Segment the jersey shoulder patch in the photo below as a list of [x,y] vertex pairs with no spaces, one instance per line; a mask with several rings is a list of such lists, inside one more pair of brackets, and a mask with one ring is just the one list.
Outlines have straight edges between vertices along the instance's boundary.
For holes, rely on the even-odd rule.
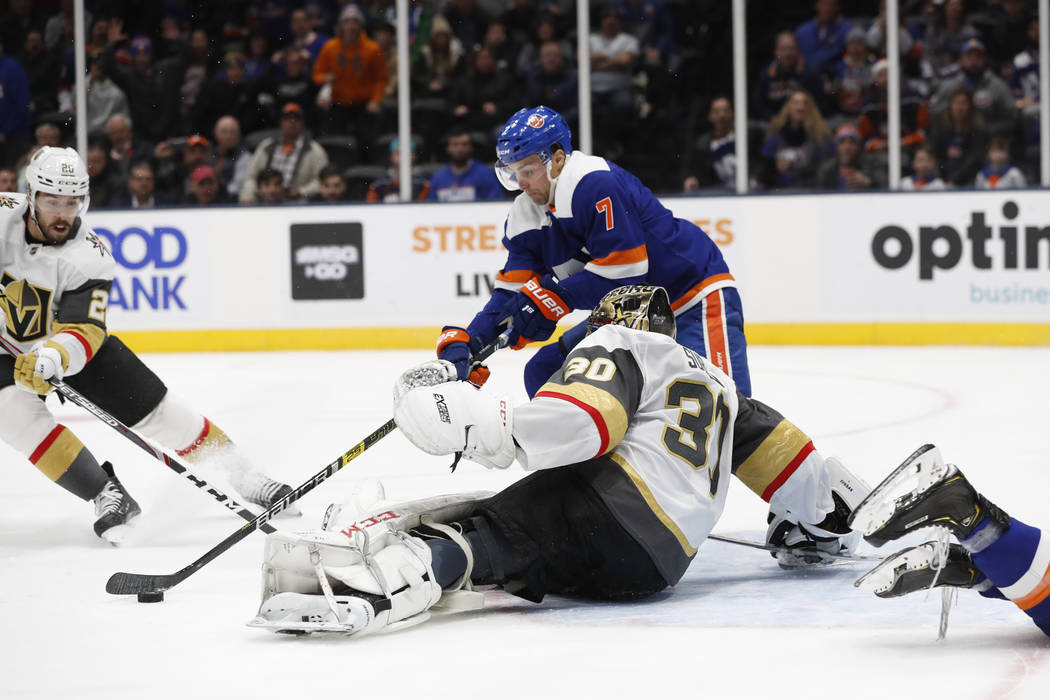
[[61,256],[62,260],[75,271],[78,278],[82,275],[84,279],[113,279],[116,269],[116,263],[105,241],[89,228],[80,232],[75,239],[67,244]]
[[557,218],[571,218],[573,198],[577,188],[584,177],[592,173],[612,173],[609,163],[603,158],[586,154],[581,152],[574,152],[569,158],[562,172],[558,178],[555,193],[555,206]]
[[508,241],[525,232],[532,230],[538,230],[548,223],[548,216],[545,208],[535,204],[524,191],[516,197],[513,202],[505,224],[505,235]]

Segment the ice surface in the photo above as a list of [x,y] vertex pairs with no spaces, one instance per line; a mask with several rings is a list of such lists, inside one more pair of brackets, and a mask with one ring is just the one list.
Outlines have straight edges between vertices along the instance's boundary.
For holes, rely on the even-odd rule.
[[[865,566],[845,563],[817,572],[782,572],[765,552],[708,541],[678,587],[643,603],[611,605],[550,598],[540,607],[497,592],[483,611],[439,616],[420,626],[370,638],[278,636],[244,627],[256,610],[262,535],[256,533],[168,593],[163,603],[147,605],[105,594],[104,583],[112,572],[173,573],[239,527],[240,520],[90,416],[51,398],[53,411],[104,459],[110,459],[145,512],[124,548],[112,548],[92,535],[92,510],[49,482],[12,450],[0,444],[4,492],[0,516],[0,698],[178,698],[387,697],[594,698],[683,697],[1000,699],[1050,697],[1050,642],[1012,605],[962,591],[945,642],[935,643],[939,594],[884,601],[851,586]],[[811,434],[822,453],[840,455],[860,474],[875,483],[923,442],[934,441],[992,500],[1032,524],[1050,526],[1046,503],[1050,492],[1050,349],[1010,349],[756,347],[750,353],[755,393]],[[390,386],[401,369],[430,356],[424,351],[155,355],[145,358],[170,386],[224,428],[271,475],[297,485],[390,418]],[[465,462],[450,476],[447,460],[418,453],[396,431],[302,500],[304,517],[277,521],[278,527],[313,527],[327,504],[345,496],[358,478],[381,478],[390,497],[404,499],[460,490],[499,489],[522,475],[519,471],[491,472]],[[763,537],[765,505],[735,481],[718,532],[757,539]],[[493,383],[520,394],[520,367],[527,354],[503,351],[492,357]]]

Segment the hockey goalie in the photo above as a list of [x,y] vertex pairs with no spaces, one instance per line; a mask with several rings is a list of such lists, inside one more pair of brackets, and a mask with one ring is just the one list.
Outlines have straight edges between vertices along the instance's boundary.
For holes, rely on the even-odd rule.
[[458,380],[451,364],[438,359],[407,371],[395,387],[395,421],[411,442],[428,454],[461,456],[490,468],[506,469],[516,461],[529,474],[497,494],[462,494],[396,505],[379,502],[330,509],[324,528],[310,533],[270,535],[266,543],[261,605],[252,626],[292,633],[327,631],[360,634],[423,622],[433,607],[479,607],[481,595],[474,587],[492,585],[536,603],[549,593],[609,601],[642,599],[677,583],[723,511],[731,474],[769,503],[768,541],[780,546],[779,561],[785,567],[817,565],[825,555],[848,552],[858,538],[847,526],[848,516],[870,489],[835,459],[823,459],[807,435],[771,407],[740,394],[731,379],[701,355],[675,342],[675,318],[664,289],[652,286],[628,286],[607,293],[589,317],[590,332],[531,401],[514,407],[507,399]]

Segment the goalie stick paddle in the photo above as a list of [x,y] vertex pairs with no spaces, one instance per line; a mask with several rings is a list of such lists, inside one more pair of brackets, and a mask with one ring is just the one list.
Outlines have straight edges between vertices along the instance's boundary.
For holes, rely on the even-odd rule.
[[[156,449],[130,428],[63,381],[53,378],[48,381],[62,397],[87,411],[122,435],[144,451],[206,493],[229,510],[235,513],[245,520],[250,521],[255,518],[255,514],[224,493],[196,475],[187,467],[164,452]],[[20,353],[17,348],[0,336],[0,347],[16,358]],[[277,531],[271,526],[265,523],[261,529],[268,533]]]

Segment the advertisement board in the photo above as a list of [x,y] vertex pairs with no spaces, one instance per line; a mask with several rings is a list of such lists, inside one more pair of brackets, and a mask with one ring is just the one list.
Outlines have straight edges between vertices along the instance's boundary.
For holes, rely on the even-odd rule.
[[[421,347],[442,324],[466,324],[487,299],[505,256],[500,240],[509,202],[488,203],[204,208],[90,212],[89,223],[111,247],[120,266],[111,303],[110,326],[125,334],[134,333],[152,349],[185,348],[178,335],[195,334],[200,349],[268,347]],[[1050,343],[1050,202],[1042,191],[733,197],[671,197],[663,201],[677,216],[697,222],[720,246],[740,289],[751,342],[981,342]]]

